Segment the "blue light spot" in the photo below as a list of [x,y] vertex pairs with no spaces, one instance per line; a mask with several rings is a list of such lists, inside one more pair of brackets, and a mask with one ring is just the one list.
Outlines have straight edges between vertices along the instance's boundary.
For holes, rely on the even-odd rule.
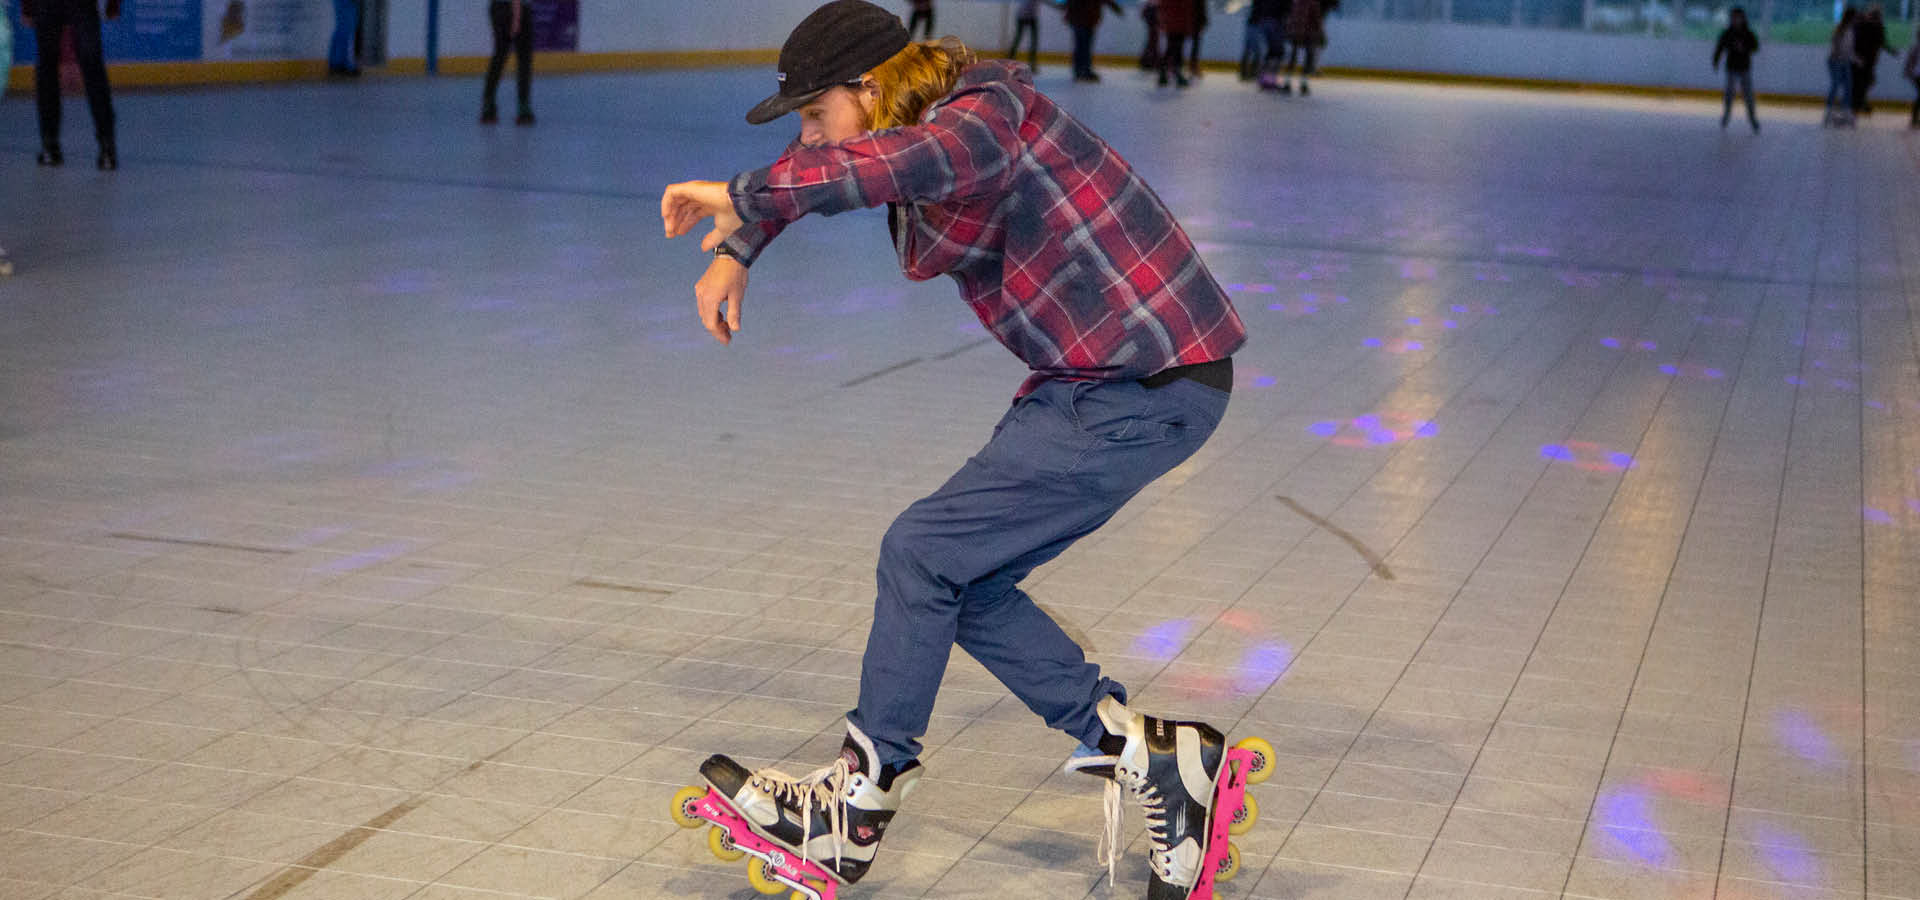
[[1376,348],[1382,346],[1382,341],[1378,338],[1369,337],[1362,341],[1363,346],[1371,348]]
[[1559,461],[1573,461],[1576,457],[1572,450],[1563,445],[1551,444],[1541,446],[1540,452],[1543,457]]
[[1134,644],[1134,648],[1143,655],[1162,661],[1170,660],[1176,655],[1184,644],[1193,627],[1193,621],[1186,619],[1174,619],[1152,626],[1142,633]]
[[1620,348],[1622,344],[1620,340],[1616,338],[1609,337],[1601,339],[1600,343],[1605,347],[1616,349]]
[[1352,423],[1356,428],[1364,430],[1372,430],[1380,428],[1380,420],[1378,416],[1370,414],[1355,418]]
[[1797,834],[1764,822],[1753,826],[1753,841],[1759,846],[1761,859],[1779,880],[1792,884],[1816,884],[1822,879],[1820,862],[1808,848],[1804,840]]
[[1325,437],[1330,437],[1338,433],[1340,427],[1338,423],[1330,421],[1324,421],[1315,423],[1307,428],[1311,433]]
[[1634,467],[1634,461],[1632,455],[1622,452],[1610,452],[1607,456],[1609,463],[1621,469],[1628,469]]
[[1236,685],[1242,693],[1257,693],[1263,691],[1282,675],[1290,665],[1294,655],[1293,650],[1287,644],[1275,641],[1267,641],[1249,648],[1241,660]]
[[1596,810],[1601,832],[1609,838],[1610,842],[1640,862],[1658,865],[1666,863],[1672,857],[1672,846],[1655,820],[1653,799],[1642,787],[1616,788],[1603,795]]
[[1394,432],[1383,430],[1375,430],[1368,433],[1368,441],[1375,444],[1390,444],[1396,441],[1398,437]]
[[1787,384],[1791,385],[1800,386],[1805,384],[1805,380],[1797,376],[1786,376],[1785,380]]
[[1407,351],[1418,351],[1424,349],[1424,343],[1417,341],[1407,341],[1405,346]]
[[1255,376],[1252,381],[1253,386],[1258,387],[1271,387],[1277,384],[1277,378],[1273,376],[1262,375],[1260,376]]
[[1457,313],[1464,313],[1468,311],[1468,307],[1464,305],[1454,305],[1450,307],[1450,311]]
[[1268,304],[1267,309],[1271,311],[1284,311],[1286,308],[1286,304],[1281,303]]
[[1725,373],[1721,370],[1716,368],[1707,368],[1702,372],[1708,379],[1718,379],[1723,378]]
[[1672,364],[1661,364],[1658,368],[1663,374],[1673,375],[1677,374],[1678,370],[1676,366]]
[[1640,350],[1649,351],[1655,350],[1657,348],[1657,344],[1652,341],[1639,341],[1636,345]]
[[1422,320],[1418,317],[1411,317],[1406,320],[1407,324],[1411,326],[1419,326]]
[[1437,425],[1432,422],[1422,422],[1417,425],[1413,436],[1422,438],[1431,437],[1436,435],[1438,431]]
[[1458,322],[1452,319],[1447,319],[1442,322],[1444,328],[1449,329],[1455,329],[1459,327]]

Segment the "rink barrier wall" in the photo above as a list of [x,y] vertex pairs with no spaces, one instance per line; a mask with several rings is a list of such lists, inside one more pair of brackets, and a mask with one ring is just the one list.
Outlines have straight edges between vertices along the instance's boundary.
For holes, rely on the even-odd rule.
[[[162,88],[320,80],[328,75],[324,60],[236,61],[109,64],[110,79],[116,88]],[[1549,78],[1424,71],[1362,66],[1325,66],[1321,77],[1369,79],[1458,86],[1635,96],[1651,98],[1720,98],[1719,88],[1619,83]],[[582,52],[536,54],[537,75],[770,65],[776,64],[778,49],[757,50]],[[489,61],[487,56],[452,56],[439,59],[439,75],[472,76],[483,74]],[[398,58],[378,70],[369,70],[373,77],[426,75],[424,58]],[[1816,104],[1823,102],[1823,94],[1758,91],[1757,99],[1767,103]],[[30,91],[33,83],[32,66],[13,66],[6,81],[10,91]],[[1101,67],[1125,69],[1135,64],[1132,55],[1101,55],[1095,58]],[[1041,53],[1041,63],[1058,67],[1069,63],[1066,53]],[[1204,60],[1207,71],[1233,73],[1236,64],[1218,60]]]

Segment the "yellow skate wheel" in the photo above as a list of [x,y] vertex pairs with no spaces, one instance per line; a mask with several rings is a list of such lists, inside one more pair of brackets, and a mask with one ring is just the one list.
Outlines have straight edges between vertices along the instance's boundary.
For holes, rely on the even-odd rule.
[[735,862],[746,855],[745,851],[738,848],[734,843],[726,829],[716,825],[709,830],[707,840],[709,850],[715,857],[723,862]]
[[1258,809],[1257,804],[1251,795],[1243,795],[1241,808],[1236,811],[1228,827],[1229,833],[1235,835],[1243,835],[1252,829],[1258,818]]
[[757,893],[770,895],[780,893],[787,890],[787,886],[776,879],[773,875],[765,861],[757,857],[750,861],[747,870],[747,879],[749,883]]
[[674,822],[684,828],[692,829],[701,827],[707,822],[692,813],[692,804],[706,794],[707,789],[699,786],[688,786],[675,793],[671,801],[670,814]]
[[1224,883],[1232,880],[1239,873],[1241,858],[1240,852],[1235,844],[1229,841],[1227,857],[1221,860],[1215,873],[1215,882]]
[[1267,780],[1272,774],[1276,757],[1273,746],[1267,740],[1257,737],[1248,737],[1238,742],[1234,748],[1252,752],[1256,756],[1246,776],[1248,784],[1258,784]]

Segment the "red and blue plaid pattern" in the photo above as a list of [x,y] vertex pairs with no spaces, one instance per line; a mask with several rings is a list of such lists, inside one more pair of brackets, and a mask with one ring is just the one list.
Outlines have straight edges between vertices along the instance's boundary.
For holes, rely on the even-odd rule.
[[728,240],[728,250],[747,264],[786,224],[808,213],[829,214],[894,203],[891,222],[902,269],[916,281],[952,274],[982,324],[1035,372],[1019,394],[1023,395],[1045,378],[1112,380],[1142,378],[1169,367],[1220,360],[1243,345],[1246,331],[1234,308],[1164,204],[1114,150],[1034,87],[1026,70],[995,60],[967,67],[952,93],[930,107],[919,125],[871,132],[838,145],[791,149],[770,167],[739,174],[729,185],[735,208],[746,224]]

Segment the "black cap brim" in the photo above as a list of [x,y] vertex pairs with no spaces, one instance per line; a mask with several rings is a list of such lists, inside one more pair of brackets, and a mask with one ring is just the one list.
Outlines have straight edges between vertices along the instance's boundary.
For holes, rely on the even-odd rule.
[[807,104],[823,93],[825,89],[801,96],[789,97],[777,92],[760,102],[746,114],[746,122],[753,125],[763,124],[774,120]]

